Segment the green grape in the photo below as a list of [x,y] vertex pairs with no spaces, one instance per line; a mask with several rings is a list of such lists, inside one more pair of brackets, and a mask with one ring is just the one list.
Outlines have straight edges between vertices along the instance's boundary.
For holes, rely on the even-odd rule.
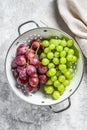
[[72,57],[72,62],[77,62],[77,57],[75,56]]
[[69,68],[68,71],[72,74],[74,71],[72,68]]
[[58,77],[62,74],[61,71],[57,71],[56,76]]
[[51,79],[52,81],[56,81],[57,80],[57,76],[52,76]]
[[44,88],[47,94],[52,94],[54,90],[53,86],[45,86]]
[[60,52],[55,52],[54,55],[57,59],[58,58],[60,54],[58,53]]
[[65,47],[64,50],[66,53],[70,50],[69,49],[68,47]]
[[72,62],[67,61],[69,62],[66,63],[67,67],[71,67],[72,66]]
[[55,44],[53,45],[58,46],[60,44],[61,40],[59,39],[51,39],[50,42],[50,44]]
[[54,58],[53,61],[54,64],[57,65],[59,64],[59,59],[58,58]]
[[46,74],[49,78],[50,76],[49,71],[48,70]]
[[65,80],[65,76],[64,75],[60,75],[58,79],[59,79],[60,82],[64,82]]
[[68,56],[67,54],[67,59],[68,61],[72,61],[73,55],[69,54]]
[[63,95],[64,91],[60,91],[60,93],[59,91],[60,95]]
[[49,79],[46,83],[46,85],[52,85],[53,83],[51,79]]
[[56,67],[55,66],[53,63],[49,63],[48,66],[49,69],[52,68]]
[[65,57],[66,55],[66,51],[61,51],[60,53],[60,57]]
[[54,87],[58,88],[58,87],[60,84],[61,83],[57,80],[55,81],[54,82]]
[[63,85],[66,86],[64,87],[69,86],[70,82],[69,80],[65,80],[63,83]]
[[69,49],[68,54],[73,55],[74,55],[74,50],[73,49]]
[[60,45],[64,47],[68,44],[67,43],[65,40],[61,40]]
[[74,44],[74,41],[70,39],[70,40],[67,41],[67,46],[70,47]]
[[54,44],[50,44],[49,47],[50,50],[54,50],[55,49],[55,45]]
[[48,47],[49,45],[49,41],[48,40],[44,40],[41,45],[45,47]]
[[46,48],[44,49],[44,53],[48,54],[46,53],[50,52],[50,49],[49,48]]
[[42,59],[46,57],[46,54],[42,52],[40,56],[41,60]]
[[66,70],[66,65],[64,64],[60,64],[59,67],[60,70],[62,71]]
[[49,72],[49,74],[51,77],[55,75],[56,73],[56,69],[54,68],[50,68],[48,72]]
[[54,91],[52,95],[52,96],[54,100],[58,100],[60,97],[60,93],[58,91]]
[[60,46],[60,45],[56,47],[56,50],[59,52],[63,51],[63,46]]
[[60,62],[61,64],[65,64],[66,63],[66,59],[67,58],[64,57],[60,58]]
[[66,78],[71,80],[72,79],[72,75],[68,70],[65,74]]
[[49,59],[53,59],[54,55],[52,52],[49,52],[47,55],[48,60]]
[[44,65],[48,65],[49,64],[49,60],[47,58],[43,58],[42,61],[43,66]]
[[65,89],[63,84],[62,84],[58,86],[58,90],[61,92],[64,92]]

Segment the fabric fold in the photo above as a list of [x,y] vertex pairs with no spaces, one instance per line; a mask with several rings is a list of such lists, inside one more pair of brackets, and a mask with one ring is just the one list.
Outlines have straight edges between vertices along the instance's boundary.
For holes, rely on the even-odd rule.
[[87,1],[79,0],[80,1],[74,0],[57,0],[58,9],[61,16],[69,28],[75,36],[75,38],[82,50],[84,55],[87,57]]

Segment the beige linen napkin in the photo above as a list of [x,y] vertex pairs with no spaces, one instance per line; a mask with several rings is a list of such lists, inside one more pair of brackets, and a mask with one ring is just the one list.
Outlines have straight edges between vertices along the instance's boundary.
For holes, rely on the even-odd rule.
[[57,0],[57,1],[59,12],[61,16],[68,26],[75,36],[76,41],[77,41],[81,48],[85,56],[87,57],[87,0]]

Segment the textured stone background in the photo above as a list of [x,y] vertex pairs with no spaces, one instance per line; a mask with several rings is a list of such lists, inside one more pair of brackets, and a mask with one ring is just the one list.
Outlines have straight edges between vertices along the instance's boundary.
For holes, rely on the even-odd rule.
[[[49,130],[47,129],[54,130],[87,130],[87,62],[85,58],[85,63],[84,74],[83,79],[79,88],[71,98],[72,106],[66,111],[62,113],[56,114],[52,113],[49,109],[48,107],[40,107],[28,104],[17,97],[14,93],[10,88],[5,75],[4,68],[4,62],[7,50],[11,44],[18,35],[17,29],[20,24],[24,22],[32,19],[38,22],[40,26],[47,26],[56,28],[60,28],[68,33],[72,35],[70,31],[65,24],[59,15],[57,8],[56,1],[57,0],[3,0],[5,1],[0,0],[0,130]],[[66,100],[65,102],[61,104],[61,108],[68,104]],[[55,106],[55,108],[60,108],[59,104],[58,106]]]

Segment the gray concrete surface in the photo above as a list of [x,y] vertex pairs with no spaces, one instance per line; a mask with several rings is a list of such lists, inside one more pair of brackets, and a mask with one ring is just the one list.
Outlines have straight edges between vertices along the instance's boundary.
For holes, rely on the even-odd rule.
[[[4,70],[4,62],[7,50],[11,44],[18,35],[17,29],[20,24],[24,22],[32,19],[39,23],[40,26],[47,26],[56,28],[60,28],[68,33],[72,35],[70,31],[67,27],[66,25],[61,18],[59,14],[57,9],[56,0],[4,0],[0,0],[0,130],[49,130],[47,129],[54,130],[87,130],[87,60],[85,59],[84,75],[81,84],[78,89],[75,93],[71,98],[72,105],[71,106],[68,110],[62,113],[56,114],[52,113],[49,108],[50,107],[40,107],[28,104],[17,97],[12,90],[11,90],[6,78]],[[65,102],[61,104],[61,108],[68,104],[66,100]],[[58,105],[54,107],[57,109],[60,106]]]

